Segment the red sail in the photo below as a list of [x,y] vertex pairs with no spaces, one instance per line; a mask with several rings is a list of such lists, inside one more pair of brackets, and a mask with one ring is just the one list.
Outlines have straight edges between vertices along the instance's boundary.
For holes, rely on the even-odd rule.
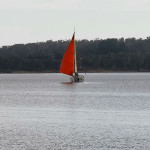
[[74,59],[73,61],[74,57],[74,35],[73,35],[72,39],[64,55],[61,63],[60,70],[61,73],[66,74],[72,76],[73,74],[73,65],[74,61],[73,63]]

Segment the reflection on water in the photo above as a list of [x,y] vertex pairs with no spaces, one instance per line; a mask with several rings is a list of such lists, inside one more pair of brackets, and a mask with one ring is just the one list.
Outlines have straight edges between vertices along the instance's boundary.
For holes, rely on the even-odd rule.
[[71,85],[75,83],[72,82],[60,82],[63,84],[70,85],[71,83]]
[[102,150],[106,149],[115,150],[125,150],[129,149],[146,150],[150,149],[150,81],[150,73],[104,73],[98,74],[86,74],[85,78],[85,82],[79,84],[68,82],[69,78],[60,74],[0,74],[0,149],[5,150],[16,150],[20,149],[29,150],[33,149],[40,150],[59,150],[57,149],[64,150],[68,149],[77,150]]

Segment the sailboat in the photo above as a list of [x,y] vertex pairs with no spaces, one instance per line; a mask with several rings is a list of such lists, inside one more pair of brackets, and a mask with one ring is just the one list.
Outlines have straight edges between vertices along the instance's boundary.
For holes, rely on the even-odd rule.
[[72,38],[72,40],[70,42],[68,47],[63,57],[60,68],[60,73],[61,73],[71,76],[70,79],[71,82],[82,82],[84,81],[84,77],[83,75],[79,75],[77,69],[77,65],[76,50],[75,35],[75,31]]

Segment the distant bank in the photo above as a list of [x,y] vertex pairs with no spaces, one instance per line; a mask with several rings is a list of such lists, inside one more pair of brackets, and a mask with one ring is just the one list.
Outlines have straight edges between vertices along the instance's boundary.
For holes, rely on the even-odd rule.
[[[79,72],[146,72],[150,71],[150,36],[145,39],[137,39],[133,38],[123,39],[125,38],[117,39],[116,38],[110,39],[104,39],[106,40],[98,39],[89,41],[87,40],[81,40],[76,42],[77,48],[77,63]],[[46,41],[48,42],[43,42],[24,44],[18,44],[10,46],[4,46],[0,48],[0,72],[7,73],[14,73],[36,72],[40,73],[47,72],[58,72],[60,67],[61,61],[64,53],[70,41]]]
[[[133,70],[128,70],[124,71],[120,70],[87,70],[85,71],[80,71],[80,73],[86,73],[84,74],[89,73],[126,73],[124,72],[129,73],[133,73],[136,72],[134,73],[139,72],[150,72],[150,70],[143,70],[139,71]],[[51,71],[47,70],[49,71],[8,71],[0,72],[0,74],[25,74],[28,73],[26,74],[31,73],[36,73],[34,74],[39,73],[59,73],[59,71]]]

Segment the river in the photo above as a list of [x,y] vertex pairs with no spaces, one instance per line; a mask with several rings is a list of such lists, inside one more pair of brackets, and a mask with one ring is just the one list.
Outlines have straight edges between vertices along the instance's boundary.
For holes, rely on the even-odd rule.
[[69,83],[69,77],[58,73],[46,73],[44,74],[0,74],[0,150],[136,150],[146,150],[150,149],[150,73],[89,73],[85,74],[85,82],[81,83]]

